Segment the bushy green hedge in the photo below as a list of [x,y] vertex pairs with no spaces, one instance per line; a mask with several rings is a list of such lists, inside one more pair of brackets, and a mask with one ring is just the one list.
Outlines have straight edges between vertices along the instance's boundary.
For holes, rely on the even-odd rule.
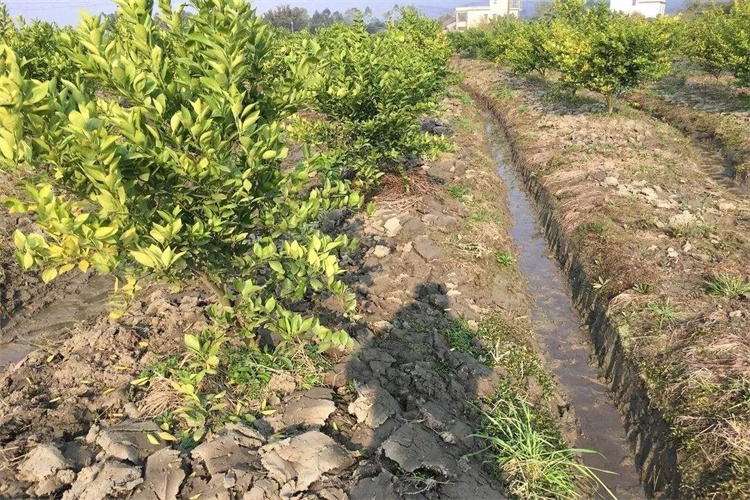
[[440,96],[447,86],[449,73],[447,64],[451,50],[439,23],[429,20],[410,9],[405,9],[398,21],[389,23],[385,31],[374,35],[369,34],[361,21],[348,25],[336,25],[318,31],[315,38],[323,53],[314,84],[313,108],[326,116],[324,121],[299,120],[294,127],[301,139],[321,147],[332,157],[332,161],[342,169],[353,172],[357,185],[366,188],[370,187],[383,169],[397,169],[403,157],[434,153],[444,145],[441,140],[422,132],[419,123],[420,116],[435,110]]
[[9,46],[15,53],[26,75],[33,79],[48,80],[54,77],[68,79],[75,79],[75,68],[69,57],[65,54],[61,39],[61,33],[70,32],[69,28],[59,28],[56,24],[35,20],[28,23],[20,18],[15,22],[11,19],[5,6],[0,3],[0,42]]

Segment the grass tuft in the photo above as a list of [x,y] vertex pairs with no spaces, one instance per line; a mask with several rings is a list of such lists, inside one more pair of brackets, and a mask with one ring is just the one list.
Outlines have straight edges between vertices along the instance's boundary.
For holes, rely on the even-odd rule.
[[595,453],[589,450],[567,448],[557,433],[550,428],[539,424],[538,411],[525,401],[518,399],[507,385],[500,385],[494,406],[484,413],[486,421],[482,430],[474,436],[486,441],[487,446],[483,451],[489,455],[491,466],[497,476],[505,482],[508,494],[513,497],[530,500],[555,498],[566,499],[582,498],[582,486],[599,484],[614,499],[613,494],[599,479],[595,472],[605,472],[585,466],[577,460],[575,453]]
[[726,273],[722,273],[705,282],[706,290],[710,295],[725,297],[731,299],[735,299],[750,295],[750,281],[741,277],[731,275]]

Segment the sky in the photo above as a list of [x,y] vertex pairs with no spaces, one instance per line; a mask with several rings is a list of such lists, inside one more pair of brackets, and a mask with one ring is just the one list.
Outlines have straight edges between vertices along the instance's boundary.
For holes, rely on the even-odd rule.
[[[278,5],[287,4],[306,8],[310,13],[327,8],[333,10],[344,11],[351,7],[363,8],[370,6],[375,14],[378,15],[391,9],[395,3],[402,5],[414,5],[430,16],[436,16],[451,10],[455,7],[468,4],[479,4],[483,0],[403,0],[399,1],[395,0],[257,0],[252,2],[261,13]],[[92,14],[103,12],[110,13],[115,11],[117,5],[111,0],[0,0],[6,5],[13,16],[21,15],[25,18],[30,19],[36,18],[64,25],[76,25],[79,17],[79,10],[83,9]],[[672,12],[677,6],[682,5],[683,0],[667,0],[667,12]],[[533,4],[536,0],[522,0],[522,8],[533,10]]]

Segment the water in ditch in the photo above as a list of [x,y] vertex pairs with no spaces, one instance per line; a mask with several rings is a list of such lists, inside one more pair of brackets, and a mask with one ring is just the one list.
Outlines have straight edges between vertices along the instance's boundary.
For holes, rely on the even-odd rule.
[[[488,111],[482,110],[489,139],[489,147],[497,166],[498,172],[508,188],[508,203],[514,223],[511,234],[518,251],[519,269],[528,279],[528,291],[532,298],[531,319],[538,341],[545,353],[546,368],[555,375],[562,390],[574,407],[582,430],[575,447],[595,450],[598,454],[583,454],[583,460],[586,465],[616,473],[598,475],[618,499],[641,499],[645,497],[626,436],[622,420],[612,401],[608,387],[599,377],[599,370],[592,361],[593,350],[579,316],[574,307],[566,277],[548,248],[534,207],[511,163],[507,144],[502,130]],[[599,494],[606,496],[602,488]]]

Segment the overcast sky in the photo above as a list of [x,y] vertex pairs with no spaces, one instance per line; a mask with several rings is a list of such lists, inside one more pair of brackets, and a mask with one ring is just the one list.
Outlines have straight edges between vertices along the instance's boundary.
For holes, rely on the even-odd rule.
[[[414,5],[423,10],[426,14],[435,16],[458,5],[475,4],[481,4],[482,0],[402,0],[398,2],[394,0],[259,0],[252,2],[261,13],[277,5],[288,4],[305,8],[311,13],[316,10],[328,9],[344,11],[352,6],[362,9],[370,5],[376,16],[391,9],[396,2],[402,5]],[[0,0],[7,5],[13,16],[20,15],[28,19],[36,18],[61,24],[76,25],[79,17],[79,10],[84,9],[92,14],[102,12],[111,13],[117,8],[112,0]],[[667,0],[667,11],[670,12],[676,5],[681,4],[683,0]],[[522,0],[522,8],[533,10],[534,0]],[[172,0],[175,4],[179,2]]]

